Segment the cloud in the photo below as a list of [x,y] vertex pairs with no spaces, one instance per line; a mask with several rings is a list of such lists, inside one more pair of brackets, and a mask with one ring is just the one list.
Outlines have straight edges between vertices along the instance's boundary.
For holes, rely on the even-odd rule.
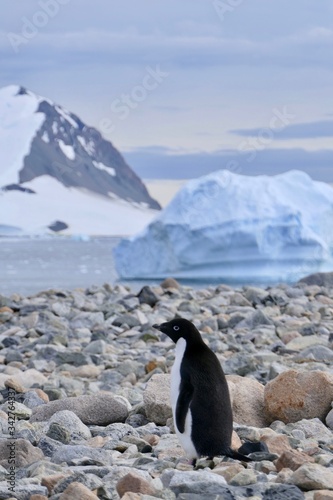
[[129,165],[143,178],[150,179],[184,179],[198,177],[219,169],[228,169],[236,173],[247,175],[259,175],[263,174],[274,175],[293,169],[305,170],[313,179],[333,183],[332,169],[333,165],[333,150],[307,151],[303,149],[269,149],[255,152],[255,156],[245,153],[241,154],[238,150],[223,150],[212,153],[203,152],[191,153],[180,152],[157,146],[150,148],[141,148],[123,153]]
[[311,30],[306,33],[278,38],[267,41],[257,41],[247,38],[234,38],[219,36],[189,36],[157,34],[140,34],[126,30],[122,32],[117,32],[89,29],[84,31],[66,32],[43,32],[41,28],[34,37],[13,46],[11,31],[0,35],[0,53],[11,57],[18,56],[17,61],[27,56],[45,59],[51,58],[74,64],[108,59],[111,63],[143,65],[155,61],[161,64],[172,64],[183,68],[227,65],[292,67],[319,66],[331,69],[330,61],[333,48],[333,31],[326,30],[315,34]]
[[[307,139],[333,137],[333,120],[323,120],[321,121],[305,123],[290,124],[281,129],[277,129],[272,137],[273,140]],[[231,133],[240,136],[259,137],[265,128],[242,129],[230,130]]]

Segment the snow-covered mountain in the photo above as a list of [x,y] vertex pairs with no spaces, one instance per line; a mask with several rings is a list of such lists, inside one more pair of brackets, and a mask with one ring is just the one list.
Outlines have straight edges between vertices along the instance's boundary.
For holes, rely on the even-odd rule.
[[160,206],[149,194],[144,184],[126,163],[122,156],[109,141],[105,140],[97,130],[84,124],[77,116],[60,106],[21,87],[13,85],[0,89],[0,232],[41,232],[48,227],[55,231],[63,229],[65,233],[104,234],[131,234],[152,220]]
[[115,250],[116,269],[122,278],[161,278],[168,276],[183,278],[209,280],[213,279],[266,282],[285,280],[293,281],[320,268],[330,261],[333,244],[333,190],[328,184],[313,181],[305,172],[291,171],[274,177],[264,176],[253,177],[234,174],[228,171],[219,171],[187,183],[176,195],[170,203],[145,230],[136,236],[122,241]]

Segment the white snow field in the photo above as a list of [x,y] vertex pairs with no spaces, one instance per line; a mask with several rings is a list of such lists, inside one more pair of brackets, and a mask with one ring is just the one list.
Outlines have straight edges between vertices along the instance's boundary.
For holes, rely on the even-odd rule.
[[39,103],[35,96],[31,95],[21,95],[18,99],[16,95],[19,89],[15,84],[7,87],[0,89],[0,150],[1,154],[0,177],[0,186],[19,183],[19,173],[23,164],[23,159],[30,151],[31,144],[32,140],[44,121],[46,116],[42,113],[36,113]]
[[330,260],[333,243],[333,190],[328,184],[314,181],[304,172],[292,171],[276,176],[244,176],[222,170],[189,182],[180,190],[166,208],[138,235],[121,241],[114,251],[116,267],[120,277],[128,279],[146,278],[153,279],[169,276],[194,280],[230,280],[267,282],[281,280],[293,280],[317,270],[322,270]]
[[155,216],[159,212],[142,206],[137,208],[131,203],[115,197],[114,200],[77,188],[67,188],[51,176],[43,175],[21,185],[24,187],[33,190],[35,194],[18,191],[0,191],[0,199],[1,215],[5,215],[6,225],[10,227],[17,227],[21,229],[21,234],[41,234],[51,232],[46,229],[51,223],[57,220],[65,222],[69,227],[61,234],[80,235],[130,235],[144,228]]

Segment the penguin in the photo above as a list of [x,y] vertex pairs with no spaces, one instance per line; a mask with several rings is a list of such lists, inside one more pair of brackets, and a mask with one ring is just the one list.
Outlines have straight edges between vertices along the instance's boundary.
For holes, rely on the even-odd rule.
[[250,458],[231,449],[231,441],[233,429],[233,420],[231,402],[227,382],[219,360],[213,352],[205,343],[196,327],[188,320],[181,318],[177,318],[153,327],[164,333],[176,344],[175,359],[171,372],[171,400],[175,430],[181,444],[188,457],[194,463],[198,457],[212,457],[222,455],[244,461],[251,461]]

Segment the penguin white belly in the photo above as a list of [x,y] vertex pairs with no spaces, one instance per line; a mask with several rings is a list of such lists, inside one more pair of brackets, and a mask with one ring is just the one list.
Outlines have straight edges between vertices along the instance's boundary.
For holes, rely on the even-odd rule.
[[175,360],[171,372],[171,400],[174,424],[177,436],[182,446],[189,458],[197,458],[198,456],[191,438],[192,424],[192,416],[189,408],[186,416],[184,433],[179,432],[176,422],[176,414],[175,416],[177,402],[178,398],[181,379],[180,368],[183,357],[186,347],[186,342],[184,338],[180,338],[176,344],[175,355]]

